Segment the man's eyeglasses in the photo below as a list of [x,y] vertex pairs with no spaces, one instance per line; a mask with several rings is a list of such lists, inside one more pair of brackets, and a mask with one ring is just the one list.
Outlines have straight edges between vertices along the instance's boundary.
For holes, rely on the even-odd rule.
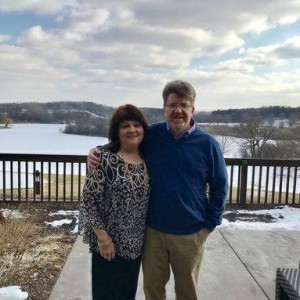
[[181,110],[186,110],[190,108],[191,106],[192,108],[192,104],[182,103],[173,103],[165,106],[169,108],[169,109],[174,110],[178,108]]

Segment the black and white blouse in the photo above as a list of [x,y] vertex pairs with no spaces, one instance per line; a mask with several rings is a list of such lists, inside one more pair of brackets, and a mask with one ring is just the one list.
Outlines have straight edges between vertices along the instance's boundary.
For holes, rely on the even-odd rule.
[[102,153],[101,159],[101,163],[95,170],[88,173],[80,202],[79,221],[79,234],[83,235],[83,242],[89,244],[90,250],[98,252],[97,237],[92,228],[93,227],[105,230],[112,239],[115,245],[117,255],[121,256],[128,259],[134,259],[141,255],[145,226],[146,216],[150,190],[147,170],[144,170],[146,164],[127,164],[126,168],[125,161],[116,154],[110,152]]

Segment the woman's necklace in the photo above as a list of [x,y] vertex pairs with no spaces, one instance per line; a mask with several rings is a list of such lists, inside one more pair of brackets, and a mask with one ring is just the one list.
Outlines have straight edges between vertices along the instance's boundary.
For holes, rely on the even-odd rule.
[[149,187],[149,177],[147,171],[146,165],[143,159],[143,162],[142,160],[143,170],[143,174],[139,174],[140,176],[143,175],[144,180],[141,186],[144,185],[143,193],[141,198],[138,200],[137,191],[138,190],[134,187],[136,186],[134,183],[133,177],[133,173],[131,172],[130,172],[128,164],[124,158],[124,155],[120,152],[119,151],[120,156],[123,160],[125,165],[126,172],[128,175],[134,200],[137,201],[141,201],[142,203],[145,199],[147,195]]

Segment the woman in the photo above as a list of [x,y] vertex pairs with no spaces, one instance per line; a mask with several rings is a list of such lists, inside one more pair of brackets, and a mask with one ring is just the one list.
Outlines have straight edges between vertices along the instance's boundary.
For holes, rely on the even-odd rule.
[[102,162],[96,169],[87,175],[80,204],[79,225],[79,233],[83,235],[83,241],[88,244],[92,253],[92,291],[94,300],[100,300],[135,299],[139,272],[148,201],[150,192],[149,179],[145,163],[140,148],[148,127],[143,115],[137,107],[127,104],[118,108],[113,115],[110,125],[108,136],[110,143],[106,146],[101,158]]

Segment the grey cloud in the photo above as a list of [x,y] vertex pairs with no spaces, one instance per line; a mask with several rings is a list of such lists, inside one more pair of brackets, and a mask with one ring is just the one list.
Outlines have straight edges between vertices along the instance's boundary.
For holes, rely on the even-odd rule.
[[294,44],[290,44],[283,46],[278,47],[275,52],[277,53],[280,58],[287,59],[300,59],[300,42],[298,45]]
[[155,24],[158,26],[168,26],[181,27],[196,26],[203,29],[208,29],[214,31],[233,31],[243,33],[252,30],[247,24],[257,17],[265,16],[268,20],[270,26],[277,24],[279,19],[290,14],[299,16],[300,10],[300,5],[299,1],[289,0],[285,1],[279,0],[256,0],[252,1],[236,0],[223,2],[223,0],[211,1],[188,0],[182,1],[181,0],[169,1],[165,0],[157,2],[156,6],[151,0],[146,3],[137,4],[133,7],[136,17],[142,20],[148,24]]

